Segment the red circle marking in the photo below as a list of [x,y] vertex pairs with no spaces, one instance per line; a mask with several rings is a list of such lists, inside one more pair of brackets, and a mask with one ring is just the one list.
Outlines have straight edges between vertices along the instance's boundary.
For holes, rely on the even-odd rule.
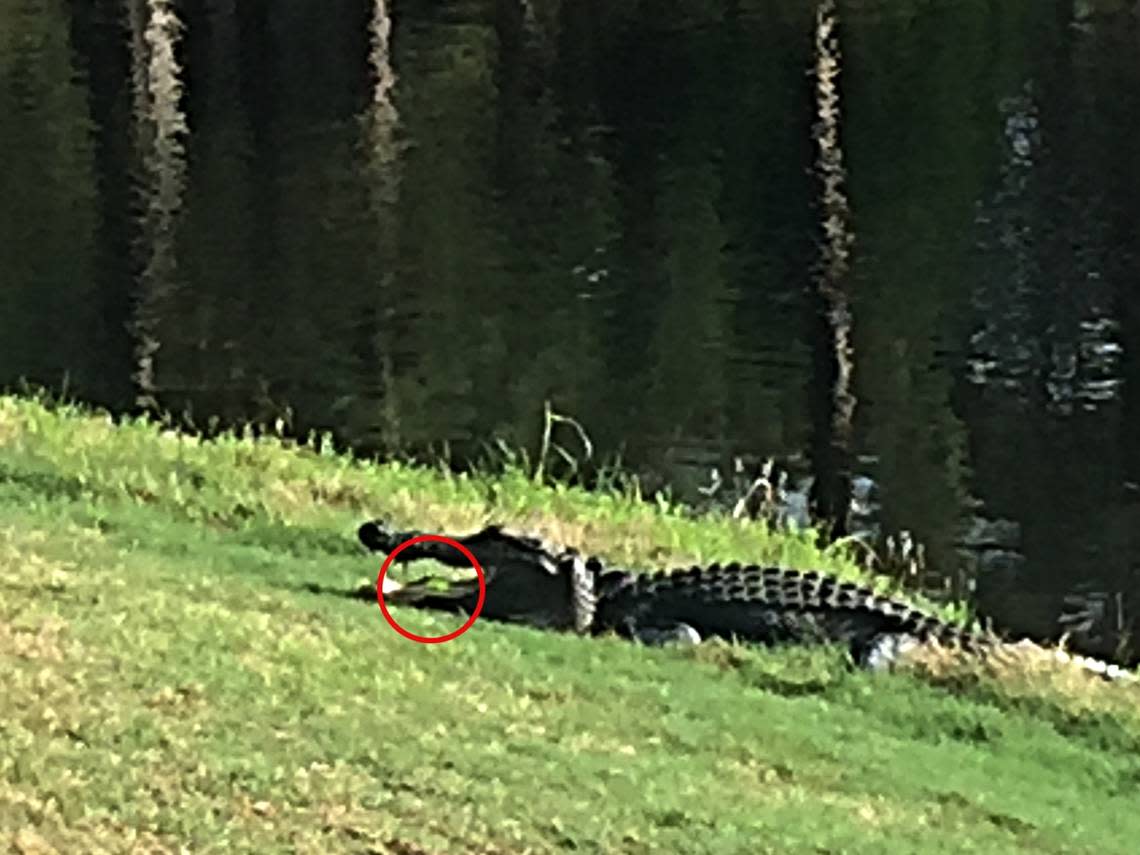
[[[443,643],[452,640],[466,632],[475,622],[483,608],[486,591],[484,571],[469,549],[452,539],[441,535],[421,534],[402,543],[389,553],[380,570],[376,583],[377,599],[382,614],[391,627],[407,639],[425,644]],[[427,541],[432,541],[447,544],[459,550],[471,563],[477,574],[479,585],[479,595],[475,609],[464,624],[453,632],[439,636],[421,636],[407,631],[394,620],[388,610],[383,597],[383,580],[394,558],[404,549],[414,544]]]

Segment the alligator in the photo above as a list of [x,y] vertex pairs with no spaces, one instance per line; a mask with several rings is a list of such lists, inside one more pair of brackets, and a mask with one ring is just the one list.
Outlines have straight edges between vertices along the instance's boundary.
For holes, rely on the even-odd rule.
[[[645,572],[609,567],[600,559],[529,535],[491,526],[473,534],[454,538],[474,555],[485,573],[485,596],[481,617],[588,635],[614,634],[638,642],[657,645],[670,642],[696,644],[709,637],[768,645],[792,643],[846,644],[855,662],[874,671],[891,667],[906,650],[931,641],[971,651],[982,651],[1008,644],[989,632],[968,630],[903,601],[879,594],[869,587],[825,573],[732,562]],[[470,613],[478,606],[478,579],[466,579],[440,587],[439,580],[429,576],[404,585],[384,578],[384,603]],[[471,569],[465,555],[444,542],[422,541],[401,549],[393,561],[401,563],[428,558],[453,567]],[[358,530],[358,538],[370,551],[388,553],[424,531],[398,531],[378,520],[364,523]],[[1086,669],[1110,678],[1136,678],[1120,667],[1065,654]]]

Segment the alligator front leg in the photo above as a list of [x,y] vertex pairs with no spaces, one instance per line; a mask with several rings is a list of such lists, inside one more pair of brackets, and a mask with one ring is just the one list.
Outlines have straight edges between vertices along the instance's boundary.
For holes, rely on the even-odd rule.
[[891,671],[909,651],[913,650],[922,643],[920,639],[912,635],[903,633],[880,633],[865,641],[852,644],[851,653],[852,659],[861,667],[874,672]]

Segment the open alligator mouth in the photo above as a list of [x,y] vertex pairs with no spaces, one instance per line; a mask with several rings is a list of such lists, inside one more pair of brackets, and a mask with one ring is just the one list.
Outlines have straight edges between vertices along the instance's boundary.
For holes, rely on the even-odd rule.
[[[452,611],[472,611],[477,604],[480,586],[476,573],[464,555],[447,544],[431,541],[414,544],[401,550],[384,576],[382,590],[386,605],[406,605]],[[358,528],[358,539],[373,552],[390,553],[421,532],[400,532],[375,521],[368,521]],[[402,582],[393,577],[394,566],[422,560],[431,560],[462,572],[454,574],[429,574],[412,581]]]
[[[401,582],[393,578],[390,572],[383,579],[384,604],[438,609],[449,611],[459,611],[473,609],[478,597],[478,583],[477,578],[453,580],[437,576],[425,576],[410,582]],[[332,589],[312,584],[304,586],[307,590],[317,593],[328,593],[334,590],[359,600],[375,603],[377,599],[375,582],[367,582],[347,592],[340,589]]]
[[[410,605],[426,605],[426,600],[430,599],[434,602],[445,603],[478,596],[479,586],[477,577],[473,574],[468,578],[456,579],[433,575],[428,575],[410,582],[401,582],[392,578],[391,571],[384,576],[382,590],[386,602],[391,604]],[[442,606],[432,605],[437,608]]]
[[[509,533],[495,525],[454,539],[472,555],[483,570],[486,594],[481,614],[487,618],[547,627],[565,627],[584,632],[589,628],[595,605],[592,573],[575,551],[550,547],[531,536]],[[380,521],[368,521],[358,528],[358,539],[373,552],[396,553],[393,563],[407,563],[428,558],[461,573],[461,578],[433,575],[402,584],[385,574],[382,592],[386,603],[471,613],[478,605],[481,586],[467,555],[450,543],[430,539],[408,544],[423,532],[397,530]]]

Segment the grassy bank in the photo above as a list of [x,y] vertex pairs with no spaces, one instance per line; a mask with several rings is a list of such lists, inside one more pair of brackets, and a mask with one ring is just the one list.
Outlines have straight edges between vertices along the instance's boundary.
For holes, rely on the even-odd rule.
[[[581,639],[480,622],[456,642],[423,647],[397,636],[372,605],[306,591],[309,584],[348,589],[379,568],[353,541],[354,526],[371,515],[427,529],[468,530],[491,518],[528,527],[610,559],[654,565],[741,557],[856,573],[840,556],[820,555],[808,539],[769,534],[762,526],[696,519],[624,496],[536,486],[524,473],[464,478],[402,465],[368,465],[275,440],[225,438],[210,442],[26,400],[0,397],[0,832],[14,851],[457,852],[1133,852],[1140,835],[1140,718],[1136,688],[1030,675],[947,674],[936,678],[851,673],[834,651],[757,652],[716,645],[693,650],[645,650],[610,639]],[[454,627],[454,618],[396,611],[395,617],[413,631],[438,635]]]

